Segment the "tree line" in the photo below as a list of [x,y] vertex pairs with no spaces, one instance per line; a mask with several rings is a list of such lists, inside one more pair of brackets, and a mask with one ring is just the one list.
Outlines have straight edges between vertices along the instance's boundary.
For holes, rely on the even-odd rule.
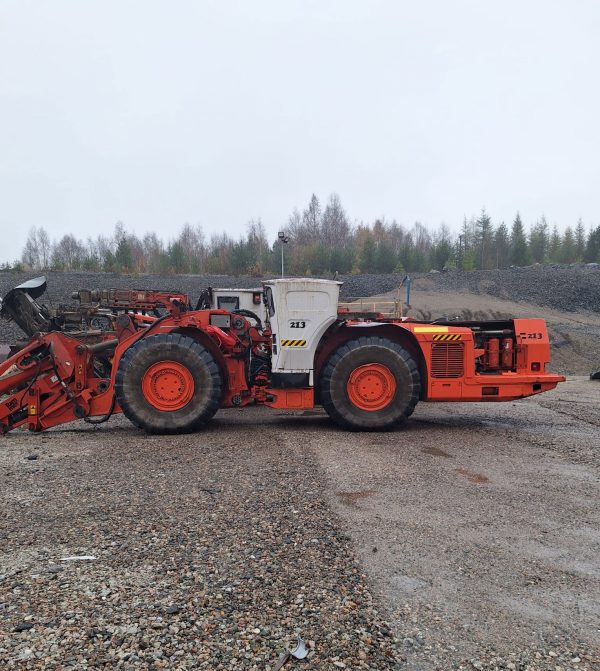
[[282,229],[288,242],[270,241],[261,220],[250,220],[244,234],[237,239],[225,232],[207,238],[200,226],[185,225],[174,239],[165,241],[152,232],[141,237],[127,230],[122,223],[117,223],[112,234],[83,240],[70,233],[53,241],[42,226],[30,229],[19,263],[3,265],[3,269],[13,268],[39,270],[117,272],[121,273],[261,275],[278,274],[281,270],[280,245],[284,245],[286,275],[314,275],[358,273],[422,272],[455,268],[466,270],[502,268],[542,263],[600,262],[600,227],[586,229],[581,219],[561,232],[542,217],[526,229],[518,212],[510,225],[494,221],[484,209],[477,217],[465,218],[457,234],[444,223],[432,230],[418,222],[408,228],[394,220],[389,222],[382,218],[370,223],[352,223],[337,194],[332,194],[323,207],[318,197],[313,194],[305,209],[294,209]]

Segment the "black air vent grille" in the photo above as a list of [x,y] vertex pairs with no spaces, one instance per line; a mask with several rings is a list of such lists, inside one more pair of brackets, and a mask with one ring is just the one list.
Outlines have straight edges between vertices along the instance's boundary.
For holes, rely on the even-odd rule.
[[464,372],[464,348],[463,343],[432,343],[431,370],[431,378],[458,378],[463,376]]

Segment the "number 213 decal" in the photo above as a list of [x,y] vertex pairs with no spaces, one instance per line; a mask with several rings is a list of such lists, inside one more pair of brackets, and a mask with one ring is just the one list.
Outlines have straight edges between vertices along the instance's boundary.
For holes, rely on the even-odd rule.
[[306,327],[306,322],[304,321],[291,321],[290,324],[290,328],[297,328],[302,329]]

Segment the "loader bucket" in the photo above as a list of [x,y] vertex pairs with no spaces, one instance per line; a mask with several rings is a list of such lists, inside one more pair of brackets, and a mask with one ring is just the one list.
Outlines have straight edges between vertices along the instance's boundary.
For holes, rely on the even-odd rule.
[[47,285],[46,278],[42,276],[27,281],[9,291],[0,302],[0,316],[4,318],[15,322],[27,336],[31,337],[38,332],[47,332],[51,330],[51,319],[44,307],[39,305],[35,299],[41,296],[46,290]]

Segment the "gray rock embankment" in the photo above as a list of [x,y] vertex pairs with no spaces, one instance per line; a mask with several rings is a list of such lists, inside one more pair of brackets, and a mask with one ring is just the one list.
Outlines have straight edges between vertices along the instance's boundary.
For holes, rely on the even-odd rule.
[[465,292],[487,295],[516,302],[521,301],[568,312],[580,310],[600,312],[600,268],[593,264],[578,264],[566,266],[549,265],[486,271],[433,273],[414,276],[418,279],[427,278],[427,283],[432,289],[443,292]]

